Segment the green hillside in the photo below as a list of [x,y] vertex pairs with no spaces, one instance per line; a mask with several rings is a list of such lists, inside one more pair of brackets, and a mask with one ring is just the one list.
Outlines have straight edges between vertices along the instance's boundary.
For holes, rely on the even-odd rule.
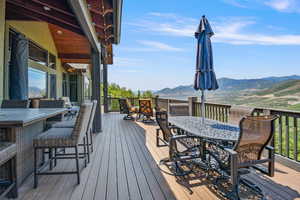
[[280,97],[290,95],[296,96],[300,96],[300,80],[288,80],[290,81],[286,81],[279,83],[275,84],[275,85],[268,89],[257,92],[256,91],[256,95],[262,96],[269,95],[273,95],[276,97]]

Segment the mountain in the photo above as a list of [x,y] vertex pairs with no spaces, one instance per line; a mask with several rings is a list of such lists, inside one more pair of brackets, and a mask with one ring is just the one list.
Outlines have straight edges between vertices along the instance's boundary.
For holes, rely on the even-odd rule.
[[[257,79],[240,79],[222,78],[218,79],[219,87],[220,88],[216,91],[226,91],[230,92],[248,90],[265,90],[270,88],[276,84],[282,82],[290,80],[300,80],[300,76],[296,75],[291,75],[293,76],[273,77],[268,77]],[[188,85],[184,86],[180,86],[173,88],[165,88],[154,93],[161,96],[193,96],[199,93],[194,90],[192,85]]]
[[300,96],[300,80],[287,80],[273,85],[271,88],[254,93],[258,95],[260,96],[271,95],[272,95],[276,97],[289,96]]
[[[257,107],[274,108],[295,110],[300,111],[300,76],[294,75],[293,76],[275,77],[269,77],[257,79],[238,79],[222,78],[218,79],[219,89],[215,91],[210,92],[206,92],[206,100],[209,102],[225,104],[230,104],[250,106]],[[194,90],[192,85],[188,85],[186,86],[180,86],[173,88],[166,88],[156,92],[155,94],[163,98],[167,98],[186,99],[190,96],[197,96],[199,97],[201,93]]]
[[45,95],[45,90],[38,88],[39,87],[30,86],[29,89],[29,97],[40,97]]

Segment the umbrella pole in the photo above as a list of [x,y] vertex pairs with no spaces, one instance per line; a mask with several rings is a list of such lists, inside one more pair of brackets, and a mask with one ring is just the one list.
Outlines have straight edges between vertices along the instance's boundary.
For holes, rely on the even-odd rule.
[[202,91],[201,100],[201,111],[202,123],[204,123],[204,121],[205,115],[204,117],[205,113],[205,95],[204,97],[205,93],[204,95],[204,90],[200,90]]

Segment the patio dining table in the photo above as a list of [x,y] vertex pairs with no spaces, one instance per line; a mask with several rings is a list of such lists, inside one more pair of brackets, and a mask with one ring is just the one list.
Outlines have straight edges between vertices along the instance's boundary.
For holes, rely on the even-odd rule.
[[172,116],[168,118],[169,123],[189,133],[190,134],[197,136],[201,138],[215,140],[231,141],[233,142],[238,140],[239,134],[239,127],[226,123],[221,122],[214,120],[209,119],[205,119],[204,124],[201,117],[189,116]]
[[[0,141],[8,141],[16,144],[17,150],[17,181],[19,185],[33,172],[34,168],[33,164],[34,159],[33,152],[33,139],[39,135],[44,131],[45,124],[45,120],[54,116],[67,113],[67,109],[63,108],[48,108],[43,109],[39,108],[40,109],[0,109]],[[1,167],[0,174],[5,173]]]
[[[191,135],[198,137],[200,140],[201,145],[200,150],[201,159],[194,159],[193,162],[197,164],[197,166],[205,170],[206,170],[208,166],[206,160],[207,162],[206,152],[207,154],[206,148],[207,148],[205,144],[208,140],[216,142],[226,142],[233,143],[237,141],[239,137],[239,127],[226,123],[214,120],[208,119],[206,118],[203,123],[202,117],[188,116],[171,116],[168,118],[168,122]],[[199,142],[194,141],[197,143]]]

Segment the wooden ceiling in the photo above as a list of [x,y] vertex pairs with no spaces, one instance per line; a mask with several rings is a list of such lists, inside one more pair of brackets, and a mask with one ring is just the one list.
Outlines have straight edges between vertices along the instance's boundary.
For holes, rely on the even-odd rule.
[[60,27],[60,26],[55,25],[51,24],[48,24],[50,30],[58,52],[58,56],[64,64],[65,63],[89,63],[90,61],[90,45],[87,39],[83,36],[79,34]]
[[[43,21],[49,23],[49,27],[57,48],[59,55],[63,62],[84,63],[90,63],[90,46],[77,20],[75,15],[69,6],[67,0],[6,0],[6,19],[11,20],[26,20]],[[112,44],[114,40],[113,27],[113,9],[111,0],[86,0],[89,8],[94,26],[98,36],[99,41],[107,50],[106,55],[111,55],[105,59],[108,65],[113,63],[112,52]]]

